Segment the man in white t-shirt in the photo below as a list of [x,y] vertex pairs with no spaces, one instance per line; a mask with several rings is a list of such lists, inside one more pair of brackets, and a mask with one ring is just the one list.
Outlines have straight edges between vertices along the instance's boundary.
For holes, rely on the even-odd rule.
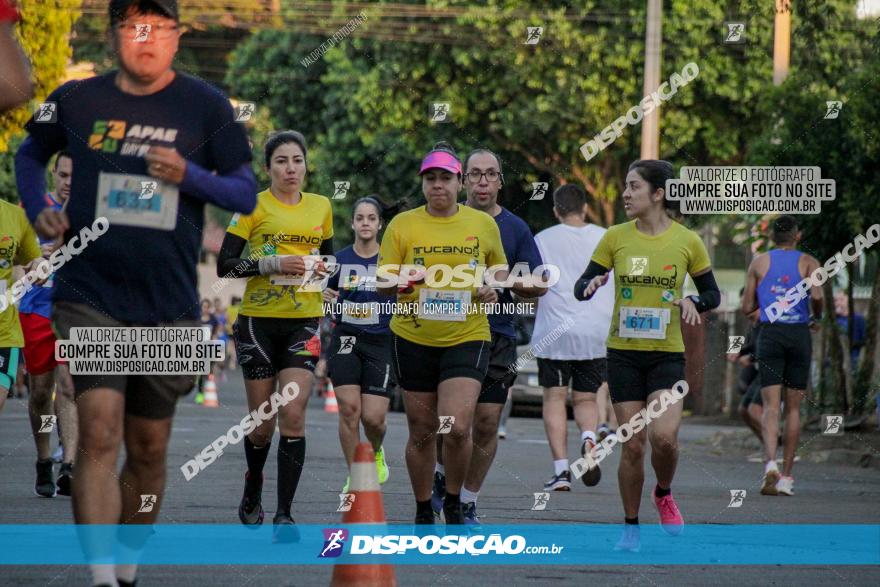
[[[544,263],[558,267],[560,274],[559,279],[539,302],[531,343],[532,351],[537,358],[540,384],[544,389],[543,419],[554,463],[554,475],[544,486],[544,491],[571,491],[571,479],[567,450],[567,425],[566,402],[571,383],[574,414],[582,438],[582,454],[596,446],[596,432],[598,421],[597,394],[606,383],[606,339],[613,311],[614,300],[612,290],[598,290],[589,307],[582,307],[574,297],[574,284],[583,272],[606,229],[585,222],[586,195],[580,186],[566,183],[554,192],[554,214],[560,223],[541,232],[535,238]],[[595,466],[581,477],[586,486],[594,486],[600,481],[601,471]]]

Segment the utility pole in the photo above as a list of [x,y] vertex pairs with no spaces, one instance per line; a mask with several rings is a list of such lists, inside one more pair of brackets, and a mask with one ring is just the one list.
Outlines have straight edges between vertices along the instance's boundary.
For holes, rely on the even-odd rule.
[[789,73],[790,57],[791,13],[791,0],[775,0],[775,18],[774,41],[773,74],[773,81],[774,85],[780,85],[785,80]]
[[[656,91],[660,83],[660,60],[662,16],[662,0],[647,0],[647,14],[645,52],[645,63],[643,96],[647,96]],[[659,103],[656,108],[642,119],[641,159],[659,159],[659,110]]]

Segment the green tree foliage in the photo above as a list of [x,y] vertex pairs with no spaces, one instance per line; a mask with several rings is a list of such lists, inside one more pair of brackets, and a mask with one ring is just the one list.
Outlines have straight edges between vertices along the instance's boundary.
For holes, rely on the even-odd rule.
[[[31,63],[33,78],[35,82],[35,102],[42,100],[54,89],[62,79],[71,54],[68,37],[74,23],[80,15],[81,0],[22,0],[19,4],[23,20],[16,26],[20,42]],[[21,132],[24,125],[32,115],[33,102],[0,116],[0,156],[8,150],[10,138]],[[3,197],[9,198],[7,179],[4,175],[0,180]],[[0,166],[7,166],[4,161]]]
[[[464,154],[476,146],[487,146],[503,156],[506,180],[505,203],[539,227],[552,222],[550,199],[530,203],[531,181],[549,181],[552,188],[567,182],[581,183],[593,199],[593,220],[607,225],[621,218],[615,206],[627,165],[639,156],[641,125],[627,127],[616,141],[588,163],[578,148],[641,100],[646,7],[643,0],[558,2],[490,0],[477,8],[464,0],[426,3],[434,11],[425,18],[396,20],[379,5],[364,10],[368,17],[354,35],[305,69],[299,61],[323,40],[293,32],[260,33],[239,46],[227,79],[233,95],[267,95],[271,118],[281,126],[294,126],[309,135],[315,150],[313,177],[326,192],[332,179],[348,179],[355,193],[375,191],[389,197],[420,196],[415,173],[418,158],[438,139],[447,139]],[[700,77],[678,91],[661,109],[661,155],[679,165],[742,164],[749,142],[764,129],[760,98],[772,89],[773,4],[759,0],[728,2],[674,0],[663,5],[662,81],[691,61],[699,64]],[[794,3],[792,71],[809,70],[822,79],[833,78],[865,59],[871,27],[856,20],[853,0],[831,0],[818,7]],[[427,114],[432,102],[451,103],[451,124],[431,124]],[[746,44],[725,44],[726,21],[746,22]],[[544,27],[538,44],[525,44],[528,26]],[[410,43],[388,39],[389,30],[408,31]]]

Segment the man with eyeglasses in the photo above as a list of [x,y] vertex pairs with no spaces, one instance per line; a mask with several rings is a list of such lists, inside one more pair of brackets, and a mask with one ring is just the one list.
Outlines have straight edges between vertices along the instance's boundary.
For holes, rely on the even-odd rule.
[[[503,413],[510,414],[509,390],[516,376],[515,364],[517,360],[516,347],[515,314],[501,312],[488,314],[492,340],[488,370],[479,395],[473,423],[473,452],[460,495],[465,524],[480,524],[475,507],[480,490],[493,461],[497,450],[499,424]],[[499,228],[506,257],[511,267],[520,264],[528,264],[528,271],[520,272],[530,274],[543,263],[529,226],[519,217],[497,203],[503,180],[500,158],[488,149],[477,149],[470,153],[465,162],[467,206],[487,213],[494,218]],[[439,514],[445,493],[445,472],[443,463],[436,463],[432,496],[432,509]],[[529,298],[542,296],[548,290],[525,279],[515,279],[512,289],[519,296]],[[499,296],[500,307],[513,302],[510,290],[504,289]],[[438,459],[442,459],[442,435],[438,435]]]
[[[178,9],[176,0],[110,0],[109,7],[112,48],[117,55],[119,69],[97,77],[65,83],[48,97],[57,116],[49,123],[33,119],[26,125],[29,135],[16,155],[17,185],[28,216],[42,237],[68,241],[102,216],[110,227],[57,270],[52,299],[52,323],[61,340],[68,339],[72,327],[198,326],[197,266],[206,202],[247,215],[256,205],[256,183],[250,167],[251,154],[243,127],[235,122],[230,100],[210,84],[171,69],[179,45]],[[192,389],[194,376],[98,373],[72,376],[78,409],[81,456],[73,486],[74,517],[80,528],[95,585],[130,585],[135,581],[137,555],[151,531],[162,502],[166,473],[166,455],[176,401]],[[71,194],[66,211],[53,210],[45,204],[45,167],[53,154],[65,148],[74,162]],[[119,549],[114,551],[115,536],[99,535],[105,529],[115,529],[115,524],[127,524],[119,533]],[[124,437],[126,460],[117,476],[117,456]]]

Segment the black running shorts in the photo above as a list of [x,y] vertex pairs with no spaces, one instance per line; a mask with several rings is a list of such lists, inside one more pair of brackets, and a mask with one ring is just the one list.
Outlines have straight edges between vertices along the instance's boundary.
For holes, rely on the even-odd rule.
[[602,358],[583,360],[561,360],[539,358],[537,360],[539,385],[546,388],[555,387],[568,387],[570,383],[573,391],[595,393],[603,382],[607,380],[607,371],[606,358]]
[[328,364],[329,376],[334,386],[358,385],[361,393],[390,398],[395,382],[391,367],[391,334],[373,334],[360,332],[340,324],[334,328],[328,352]]
[[[178,398],[187,394],[194,388],[195,375],[72,375],[76,399],[94,388],[111,388],[125,395],[125,412],[131,415],[151,419],[166,419],[173,416]],[[69,340],[71,327],[135,327],[144,325],[120,322],[93,308],[90,305],[59,301],[53,305],[53,326],[58,340]],[[201,325],[193,320],[184,320],[158,326],[193,327]]]
[[466,377],[474,379],[482,384],[486,375],[490,354],[490,341],[470,341],[447,347],[433,347],[412,342],[392,333],[392,350],[393,364],[399,385],[406,391],[427,392],[436,392],[439,383],[447,379],[458,377]]
[[806,390],[808,382],[812,352],[811,338],[808,324],[786,324],[768,323],[763,325],[757,345],[757,359],[759,367],[759,375],[762,388],[777,385],[783,385],[790,389]]
[[621,350],[608,348],[607,360],[609,391],[613,403],[632,401],[647,402],[648,396],[655,391],[673,388],[674,384],[684,379],[685,367],[684,353],[660,351]]
[[756,376],[751,383],[743,395],[740,406],[745,409],[752,404],[763,406],[763,401],[761,393],[760,376]]
[[509,389],[516,378],[517,374],[515,366],[517,360],[516,345],[515,339],[492,332],[492,339],[489,362],[486,376],[479,396],[478,403],[487,403],[504,404],[507,399]]
[[319,325],[317,318],[306,318],[302,319],[257,317],[239,315],[233,329],[233,334],[238,360],[245,380],[256,380],[274,377],[279,371],[289,368],[300,368],[313,372],[320,353]]

